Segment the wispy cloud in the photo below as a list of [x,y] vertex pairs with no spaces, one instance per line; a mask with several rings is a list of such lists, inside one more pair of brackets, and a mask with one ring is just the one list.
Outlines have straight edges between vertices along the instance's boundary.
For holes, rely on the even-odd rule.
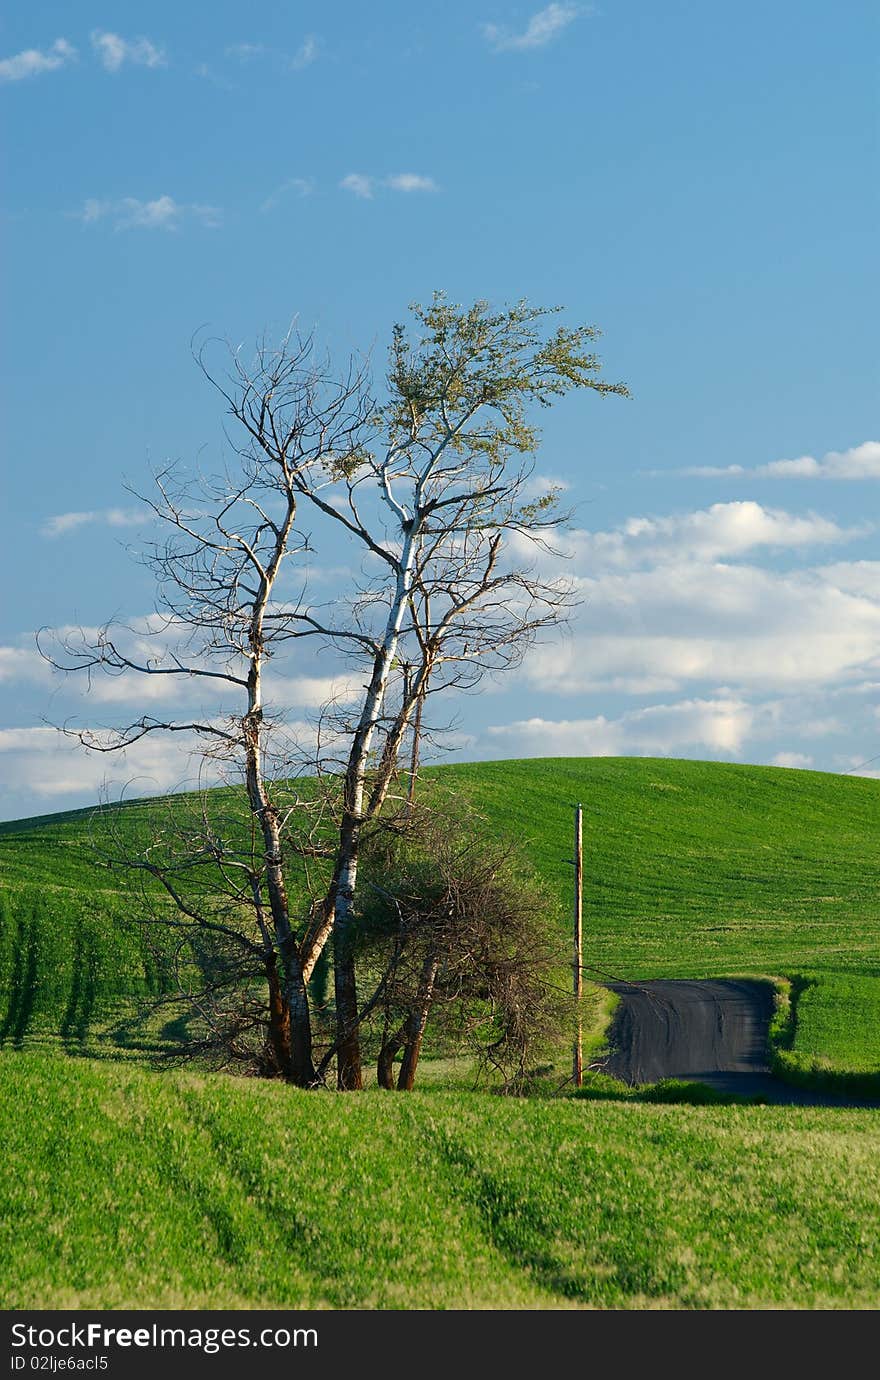
[[546,46],[561,34],[583,11],[582,5],[570,3],[552,3],[531,17],[524,31],[515,33],[504,27],[489,23],[483,25],[483,34],[495,51],[528,51]]
[[437,185],[433,178],[413,173],[405,172],[391,175],[384,179],[383,185],[392,190],[405,193],[422,192],[434,192],[438,190]]
[[523,495],[529,499],[539,499],[544,498],[553,493],[560,494],[570,490],[570,483],[562,477],[539,473],[531,476],[523,486]]
[[237,90],[236,86],[219,75],[212,69],[208,63],[203,62],[196,65],[195,70],[195,75],[209,82],[213,85],[226,92],[233,92]]
[[228,45],[224,50],[224,56],[243,64],[249,63],[259,58],[267,58],[289,70],[300,71],[315,62],[320,56],[322,45],[321,39],[316,34],[307,34],[293,56],[260,42],[243,41]]
[[177,230],[184,219],[195,220],[207,228],[218,228],[222,219],[222,211],[217,207],[199,203],[178,203],[171,196],[162,195],[152,200],[143,200],[131,197],[104,199],[89,198],[85,201],[81,210],[72,214],[86,226],[109,220],[115,230],[146,229]]
[[860,480],[880,478],[880,441],[867,441],[846,450],[828,452],[820,459],[810,455],[778,460],[754,467],[747,467],[737,464],[725,466],[691,466],[669,471],[652,470],[648,472],[652,477],[738,478],[742,477],[761,478]]
[[363,199],[370,199],[374,196],[375,178],[359,173],[350,173],[341,179],[339,187],[352,193],[356,196]]
[[361,173],[350,173],[341,180],[339,186],[344,189],[363,199],[372,199],[377,189],[386,189],[405,194],[420,193],[433,193],[439,190],[434,178],[425,175],[409,172],[402,172],[388,175],[383,178]]
[[272,703],[285,705],[299,711],[320,708],[333,704],[342,704],[357,700],[363,692],[362,678],[355,675],[285,677],[270,674],[267,679],[267,697]]
[[315,189],[314,179],[309,178],[293,177],[280,184],[261,204],[259,209],[263,214],[275,209],[289,194],[303,199],[311,195]]
[[137,525],[145,520],[144,510],[132,509],[110,508],[101,510],[75,511],[54,515],[48,519],[41,529],[41,535],[50,538],[55,538],[84,526],[98,524],[119,528]]
[[58,38],[47,51],[28,49],[0,61],[0,82],[11,82],[25,79],[58,69],[76,59],[77,51],[65,38]]
[[116,72],[125,64],[154,68],[167,66],[167,59],[164,50],[145,37],[140,36],[132,40],[127,40],[115,33],[96,29],[90,34],[93,48],[105,69],[110,72]]
[[290,62],[290,66],[295,70],[301,70],[313,63],[319,57],[321,45],[316,35],[307,35]]

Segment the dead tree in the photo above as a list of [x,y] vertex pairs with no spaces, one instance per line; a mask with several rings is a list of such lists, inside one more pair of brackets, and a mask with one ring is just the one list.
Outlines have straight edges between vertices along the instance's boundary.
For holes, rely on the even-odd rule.
[[[291,817],[310,809],[313,802],[300,795],[282,807],[275,781],[290,776],[288,751],[282,751],[278,770],[264,694],[265,666],[299,628],[298,614],[278,599],[277,588],[284,566],[309,551],[308,537],[297,526],[298,503],[311,474],[331,465],[351,463],[373,410],[363,371],[352,370],[342,381],[333,378],[325,361],[316,358],[312,340],[290,334],[276,351],[263,345],[255,363],[263,392],[241,389],[235,401],[250,428],[264,428],[271,445],[239,451],[236,467],[213,478],[167,469],[156,476],[156,495],[140,495],[167,535],[142,553],[157,582],[156,615],[136,629],[107,624],[97,634],[41,635],[40,648],[53,665],[65,671],[142,677],[145,682],[174,681],[178,687],[208,686],[219,695],[209,712],[170,718],[148,715],[109,731],[78,730],[75,735],[90,751],[118,752],[150,734],[179,734],[201,743],[203,765],[242,779],[258,847],[243,856],[241,841],[218,836],[207,819],[176,837],[174,847],[129,856],[117,849],[115,862],[149,875],[163,888],[177,912],[177,923],[217,932],[219,926],[262,961],[268,994],[270,1043],[281,1074],[300,1087],[312,1084],[314,1069],[306,970],[300,950],[302,933],[287,896],[285,841]],[[181,885],[184,874],[204,873],[206,866],[222,879],[236,918],[216,919],[215,908],[193,900]],[[236,383],[246,376],[236,354]]]

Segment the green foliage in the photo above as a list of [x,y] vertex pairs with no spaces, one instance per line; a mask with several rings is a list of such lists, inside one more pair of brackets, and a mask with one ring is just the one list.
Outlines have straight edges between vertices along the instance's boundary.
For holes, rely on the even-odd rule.
[[634,1309],[873,1309],[880,1306],[880,1184],[874,1171],[880,1151],[880,1124],[875,1113],[816,1108],[668,1106],[574,1100],[514,1100],[437,1091],[404,1098],[374,1092],[355,1098],[305,1093],[258,1081],[174,1073],[27,1052],[0,1056],[0,1140],[5,1148],[0,1184],[0,1304],[7,1309],[57,1308]]
[[745,1098],[732,1093],[726,1093],[707,1084],[674,1078],[663,1079],[654,1084],[628,1085],[609,1075],[587,1070],[582,1088],[570,1094],[575,1099],[625,1101],[636,1103],[655,1103],[676,1105],[709,1106],[750,1105],[763,1102],[762,1098]]
[[390,831],[377,835],[364,851],[359,879],[358,915],[360,948],[384,976],[379,1011],[383,1030],[379,1040],[387,1078],[391,1060],[406,1047],[416,1027],[428,1029],[431,1042],[448,1051],[469,1050],[489,1068],[503,1073],[508,1090],[524,1091],[536,1058],[573,1039],[573,1002],[565,990],[571,948],[562,942],[560,919],[541,885],[512,846],[486,835],[478,820],[458,807],[454,813],[415,809],[404,834]]
[[455,452],[483,453],[491,468],[502,465],[508,455],[531,453],[537,446],[537,432],[525,419],[529,404],[547,405],[573,388],[590,388],[601,394],[629,395],[624,384],[600,381],[601,361],[589,347],[600,333],[596,327],[559,328],[548,337],[543,326],[560,308],[532,308],[524,301],[496,311],[483,299],[466,308],[450,302],[438,291],[429,305],[411,304],[417,335],[412,341],[404,325],[395,326],[390,354],[388,381],[390,398],[383,414],[393,443],[405,447],[416,434],[431,446],[447,440]]
[[706,1084],[671,1078],[667,1078],[638,1090],[637,1097],[642,1102],[675,1105],[710,1106],[735,1105],[745,1100],[734,1095],[725,1093]]

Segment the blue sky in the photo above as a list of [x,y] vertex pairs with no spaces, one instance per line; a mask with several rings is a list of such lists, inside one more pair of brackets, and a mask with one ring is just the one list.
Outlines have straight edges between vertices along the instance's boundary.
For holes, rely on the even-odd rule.
[[[567,320],[600,324],[607,377],[629,382],[632,401],[569,398],[546,417],[539,470],[565,482],[578,513],[568,563],[585,599],[569,635],[509,679],[460,705],[461,757],[608,752],[719,758],[849,770],[880,753],[880,569],[876,525],[880,446],[876,413],[877,7],[868,3],[607,0],[602,6],[483,3],[276,4],[33,3],[0,24],[0,91],[9,130],[2,227],[5,269],[3,610],[0,634],[0,814],[8,818],[94,800],[108,762],[74,756],[46,725],[74,714],[91,724],[128,709],[52,680],[32,652],[35,627],[148,614],[152,586],[124,549],[143,527],[123,483],[144,484],[152,464],[222,455],[221,412],[190,362],[190,336],[204,323],[237,341],[282,331],[296,313],[338,355],[374,344],[380,361],[391,324],[438,287],[460,302],[478,297],[564,304]],[[157,746],[114,772],[164,790],[187,774],[172,748]],[[301,666],[295,717],[308,713],[314,667]]]

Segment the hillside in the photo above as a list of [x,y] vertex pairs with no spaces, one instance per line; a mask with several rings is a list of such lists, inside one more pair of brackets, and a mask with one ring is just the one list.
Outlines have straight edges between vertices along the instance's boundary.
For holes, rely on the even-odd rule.
[[880,1303],[880,1185],[874,1170],[880,1150],[877,1113],[817,1108],[652,1106],[570,1100],[507,1099],[472,1093],[363,1094],[356,1097],[303,1093],[282,1086],[215,1075],[203,1077],[29,1052],[0,1055],[0,1133],[7,1172],[0,1177],[0,1307],[44,1308],[627,1309],[876,1308]]
[[[425,773],[433,788],[465,795],[485,817],[493,832],[517,840],[552,898],[568,915],[571,901],[572,806],[582,800],[585,812],[585,962],[602,974],[634,978],[736,974],[786,975],[809,980],[799,984],[796,1050],[839,1067],[870,1069],[880,1066],[874,1034],[880,1014],[880,783],[871,780],[773,768],[655,759],[592,758],[535,760],[446,766]],[[10,996],[5,1013],[0,1005],[0,1037],[17,1044],[41,1030],[60,1032],[68,1042],[81,1039],[106,1002],[161,986],[161,956],[147,946],[117,875],[98,868],[89,847],[90,811],[0,825],[0,982]],[[160,801],[127,807],[143,822]]]

